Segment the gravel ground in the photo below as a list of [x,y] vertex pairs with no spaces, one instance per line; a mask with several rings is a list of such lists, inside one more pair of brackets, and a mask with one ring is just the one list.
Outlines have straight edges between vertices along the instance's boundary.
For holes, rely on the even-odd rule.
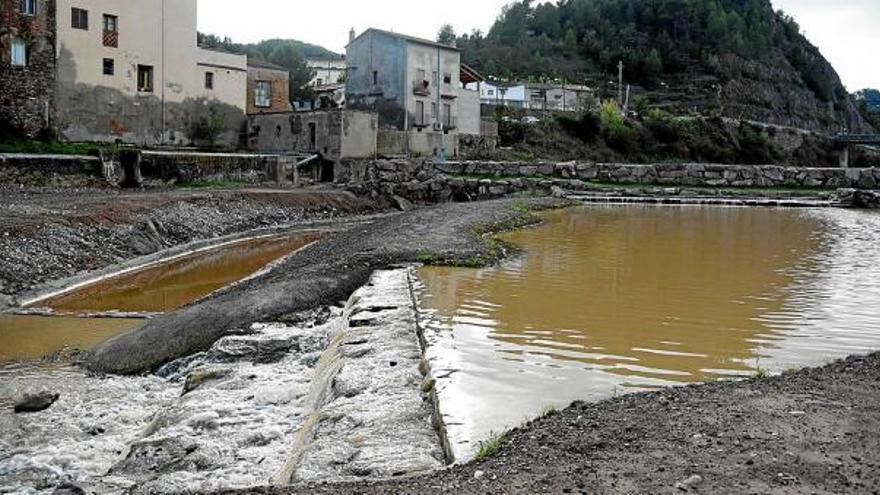
[[375,210],[378,206],[342,192],[323,191],[221,190],[190,191],[186,190],[126,193],[111,190],[89,189],[32,189],[0,188],[0,299],[17,295],[42,283],[113,265],[127,260],[198,240],[210,239],[261,228],[337,217]]
[[522,206],[529,203],[536,207],[547,207],[566,203],[550,199],[494,200],[476,204],[446,204],[389,216],[330,235],[327,239],[294,254],[266,274],[240,283],[192,305],[149,322],[132,332],[112,339],[96,349],[86,365],[93,371],[122,374],[135,374],[151,370],[171,360],[205,350],[225,335],[260,321],[283,321],[286,315],[345,300],[359,287],[366,283],[373,271],[404,262],[419,261],[423,257],[474,260],[487,256],[486,245],[477,233],[494,225],[500,230],[531,218]]
[[368,494],[391,493],[719,493],[879,493],[880,485],[880,353],[865,357],[853,357],[822,368],[803,370],[776,377],[737,382],[725,382],[630,395],[594,404],[576,403],[565,410],[537,420],[507,435],[500,450],[486,459],[424,476],[363,483],[306,485],[283,488],[254,488],[245,493],[283,494],[294,493],[347,493]]

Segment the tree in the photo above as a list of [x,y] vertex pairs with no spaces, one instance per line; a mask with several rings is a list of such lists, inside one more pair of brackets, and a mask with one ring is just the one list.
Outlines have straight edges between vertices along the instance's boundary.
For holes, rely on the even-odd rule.
[[269,61],[288,69],[290,79],[289,83],[291,100],[311,99],[313,96],[313,92],[309,84],[314,76],[314,72],[308,66],[305,60],[294,46],[288,43],[278,45],[268,57]]
[[453,27],[449,24],[444,24],[441,28],[439,32],[437,37],[437,41],[442,44],[450,46],[456,46],[456,42],[457,38]]
[[660,52],[656,48],[652,48],[645,57],[644,68],[646,75],[653,77],[660,75],[663,71],[663,61]]

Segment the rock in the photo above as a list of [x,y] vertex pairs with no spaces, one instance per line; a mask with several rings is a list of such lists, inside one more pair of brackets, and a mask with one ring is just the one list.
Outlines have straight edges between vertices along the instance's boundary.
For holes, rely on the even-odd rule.
[[59,394],[44,391],[34,394],[25,394],[24,397],[17,401],[14,407],[14,413],[30,413],[43,411],[47,409],[57,401],[60,396]]
[[396,207],[401,211],[411,211],[414,207],[412,203],[406,199],[397,195],[392,195],[392,199]]
[[476,479],[478,480],[484,477],[485,475],[484,471],[478,470],[474,472],[474,479]]
[[557,186],[552,186],[551,189],[551,193],[554,198],[564,198],[566,195],[566,191],[561,188]]
[[681,491],[689,491],[695,488],[703,482],[702,476],[697,475],[693,475],[680,482],[676,483],[675,488]]
[[85,495],[86,492],[81,488],[75,485],[68,483],[64,483],[56,488],[52,493],[55,495]]
[[216,368],[212,369],[200,368],[196,368],[187,375],[183,390],[183,396],[201,387],[205,384],[212,381],[216,381],[224,378],[231,374],[231,369]]

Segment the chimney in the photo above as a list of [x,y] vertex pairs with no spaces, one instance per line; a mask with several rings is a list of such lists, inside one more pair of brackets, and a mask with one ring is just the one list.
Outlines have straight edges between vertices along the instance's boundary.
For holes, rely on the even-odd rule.
[[354,28],[355,27],[352,27],[349,33],[349,43],[353,42],[355,40],[356,36],[356,32]]

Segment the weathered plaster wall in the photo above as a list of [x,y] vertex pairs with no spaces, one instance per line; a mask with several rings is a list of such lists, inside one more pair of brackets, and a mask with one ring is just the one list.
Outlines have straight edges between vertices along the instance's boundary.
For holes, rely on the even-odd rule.
[[[168,145],[210,144],[207,140],[198,140],[198,127],[219,117],[221,125],[215,145],[237,147],[244,124],[244,83],[245,57],[201,50],[196,47],[196,0],[118,2],[114,0],[92,0],[86,4],[68,0],[58,0],[58,27],[55,125],[62,137],[74,141],[121,141],[141,145]],[[118,47],[103,46],[103,14],[118,16]],[[199,61],[228,67],[229,74],[216,70],[215,92],[206,90],[204,83],[205,67],[198,65]],[[152,66],[153,70],[153,91],[138,91],[138,65]],[[71,7],[86,8],[89,13],[89,30],[72,28]],[[112,75],[103,74],[104,58],[114,60],[115,69]]]
[[[404,130],[406,123],[406,44],[404,40],[374,31],[370,31],[354,41],[347,48],[347,59],[349,67],[349,73],[346,80],[346,104],[348,108],[359,110],[375,110],[379,115],[379,126]],[[377,84],[373,84],[373,71],[377,73]]]
[[476,135],[481,135],[481,110],[480,95],[478,91],[458,88],[458,131],[461,134]]
[[[20,15],[18,1],[4,0],[0,3],[0,135],[5,132],[18,133],[33,137],[41,130],[49,126],[49,122],[55,76],[55,0],[38,0],[37,5],[37,16]],[[26,67],[12,67],[11,62],[11,50],[12,40],[18,38],[26,42],[27,62]]]
[[[265,153],[318,153],[330,160],[337,160],[343,158],[366,158],[375,156],[377,147],[378,116],[374,113],[346,110],[330,110],[310,112],[289,112],[253,115],[249,116],[249,146],[252,150]],[[313,144],[311,137],[312,125],[315,131],[315,139]]]

